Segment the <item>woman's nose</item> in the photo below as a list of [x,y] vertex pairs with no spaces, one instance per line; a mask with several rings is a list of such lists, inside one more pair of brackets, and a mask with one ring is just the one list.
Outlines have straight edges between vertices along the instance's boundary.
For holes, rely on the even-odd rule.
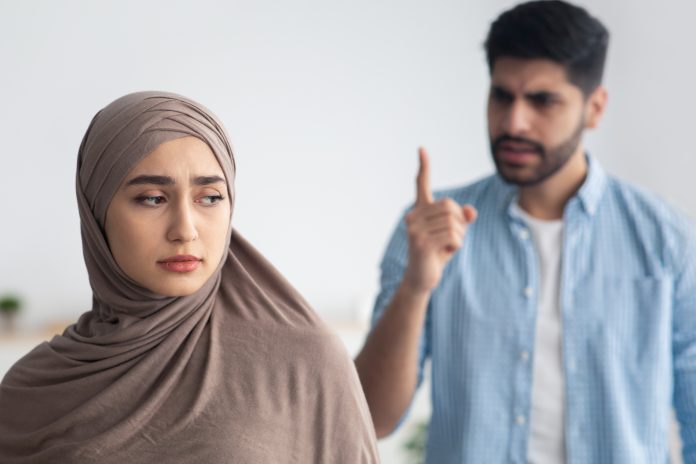
[[193,207],[190,205],[184,203],[175,207],[172,212],[171,224],[168,231],[167,239],[171,241],[189,242],[198,239],[198,232],[195,223]]

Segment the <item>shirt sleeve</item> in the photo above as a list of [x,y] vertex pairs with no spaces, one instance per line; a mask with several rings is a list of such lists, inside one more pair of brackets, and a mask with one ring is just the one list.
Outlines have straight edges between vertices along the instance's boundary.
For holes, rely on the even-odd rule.
[[[400,284],[408,262],[408,241],[404,217],[403,214],[388,244],[380,266],[381,271],[380,290],[376,299],[371,320],[371,327],[374,328],[392,299],[395,292]],[[428,308],[424,329],[419,342],[417,385],[414,395],[422,383],[424,374],[424,367],[426,359],[430,356],[430,331],[431,323],[430,308]],[[402,425],[410,410],[410,404],[396,426],[395,429]]]
[[680,432],[683,446],[682,451],[685,464],[696,464],[696,238],[689,231],[685,244],[681,250],[682,263],[681,268],[675,279],[673,315],[673,347],[674,391],[674,406],[680,426]]

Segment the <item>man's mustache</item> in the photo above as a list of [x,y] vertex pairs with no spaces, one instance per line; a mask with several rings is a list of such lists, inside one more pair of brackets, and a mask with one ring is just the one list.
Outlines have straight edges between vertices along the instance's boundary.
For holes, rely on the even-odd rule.
[[497,153],[500,148],[500,145],[506,142],[511,142],[525,144],[530,146],[532,150],[536,152],[542,156],[545,154],[545,149],[543,145],[535,141],[521,137],[512,136],[505,134],[496,138],[492,143],[492,150],[494,154]]

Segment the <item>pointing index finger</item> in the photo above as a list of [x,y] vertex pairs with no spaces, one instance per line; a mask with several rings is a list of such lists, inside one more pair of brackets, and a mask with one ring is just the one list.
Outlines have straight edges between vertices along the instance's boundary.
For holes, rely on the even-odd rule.
[[429,159],[426,149],[420,146],[419,151],[419,168],[416,182],[417,186],[416,199],[416,206],[434,203],[433,200],[432,192],[430,188],[430,174]]

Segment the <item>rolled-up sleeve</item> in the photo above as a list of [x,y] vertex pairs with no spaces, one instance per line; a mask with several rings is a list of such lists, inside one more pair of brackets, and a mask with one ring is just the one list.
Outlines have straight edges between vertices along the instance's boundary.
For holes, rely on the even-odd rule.
[[[401,282],[405,270],[408,263],[408,241],[405,221],[403,215],[390,239],[380,265],[381,274],[380,281],[380,290],[376,299],[372,316],[372,328],[374,328],[392,299]],[[430,340],[431,312],[429,307],[426,317],[425,326],[419,342],[418,371],[417,385],[416,392],[423,380],[425,363],[430,354]],[[397,424],[397,429],[405,419],[411,407],[409,407]]]

